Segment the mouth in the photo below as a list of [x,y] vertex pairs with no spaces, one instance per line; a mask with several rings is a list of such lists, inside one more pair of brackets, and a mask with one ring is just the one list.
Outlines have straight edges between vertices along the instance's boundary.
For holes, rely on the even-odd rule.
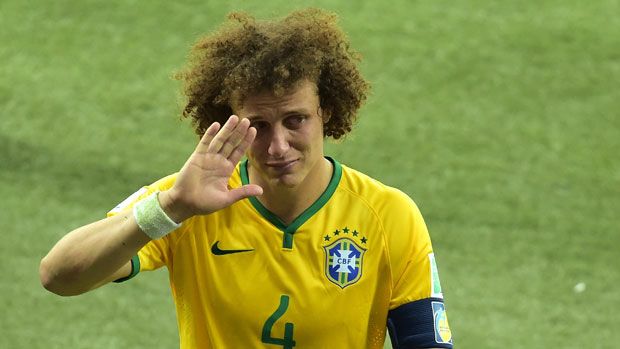
[[284,170],[289,168],[293,166],[299,159],[292,159],[294,160],[278,161],[270,161],[266,162],[266,166],[275,170]]

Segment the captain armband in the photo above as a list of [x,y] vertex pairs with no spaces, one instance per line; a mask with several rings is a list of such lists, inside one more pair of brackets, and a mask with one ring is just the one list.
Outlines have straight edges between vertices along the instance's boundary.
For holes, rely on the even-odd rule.
[[453,348],[452,334],[448,322],[443,299],[439,298],[427,298],[401,305],[395,309],[389,311],[387,325],[393,348],[398,349],[425,348]]
[[165,213],[158,200],[159,190],[136,204],[133,209],[133,214],[140,229],[153,240],[161,238],[173,231],[181,226],[181,224],[175,222]]

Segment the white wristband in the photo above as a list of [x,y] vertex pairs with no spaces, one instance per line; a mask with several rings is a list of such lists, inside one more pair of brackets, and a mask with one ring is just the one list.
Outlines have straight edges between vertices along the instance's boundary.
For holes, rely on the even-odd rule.
[[153,240],[161,238],[180,227],[182,225],[173,221],[163,210],[158,200],[159,191],[157,191],[147,197],[136,204],[133,208],[133,214],[140,229]]

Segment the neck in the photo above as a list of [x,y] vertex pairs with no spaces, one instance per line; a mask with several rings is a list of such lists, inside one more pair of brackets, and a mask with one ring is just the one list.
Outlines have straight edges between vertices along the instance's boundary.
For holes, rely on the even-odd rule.
[[[333,165],[328,159],[321,158],[300,184],[293,187],[288,187],[281,185],[272,185],[260,183],[263,188],[263,194],[257,198],[263,206],[276,215],[284,224],[289,225],[318,199],[326,189],[332,177],[333,169]],[[257,183],[250,168],[248,170],[251,183]]]

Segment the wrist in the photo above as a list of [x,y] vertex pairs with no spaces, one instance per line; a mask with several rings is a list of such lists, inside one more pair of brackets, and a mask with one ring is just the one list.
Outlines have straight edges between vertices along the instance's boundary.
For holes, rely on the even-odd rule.
[[158,198],[160,193],[157,191],[148,196],[134,205],[133,210],[133,215],[138,226],[146,236],[154,240],[164,237],[181,226],[181,224],[174,221],[168,216],[161,206]]
[[168,217],[176,223],[180,224],[185,220],[195,215],[184,205],[178,200],[175,192],[171,189],[164,191],[160,192],[158,196],[159,203],[161,207]]

